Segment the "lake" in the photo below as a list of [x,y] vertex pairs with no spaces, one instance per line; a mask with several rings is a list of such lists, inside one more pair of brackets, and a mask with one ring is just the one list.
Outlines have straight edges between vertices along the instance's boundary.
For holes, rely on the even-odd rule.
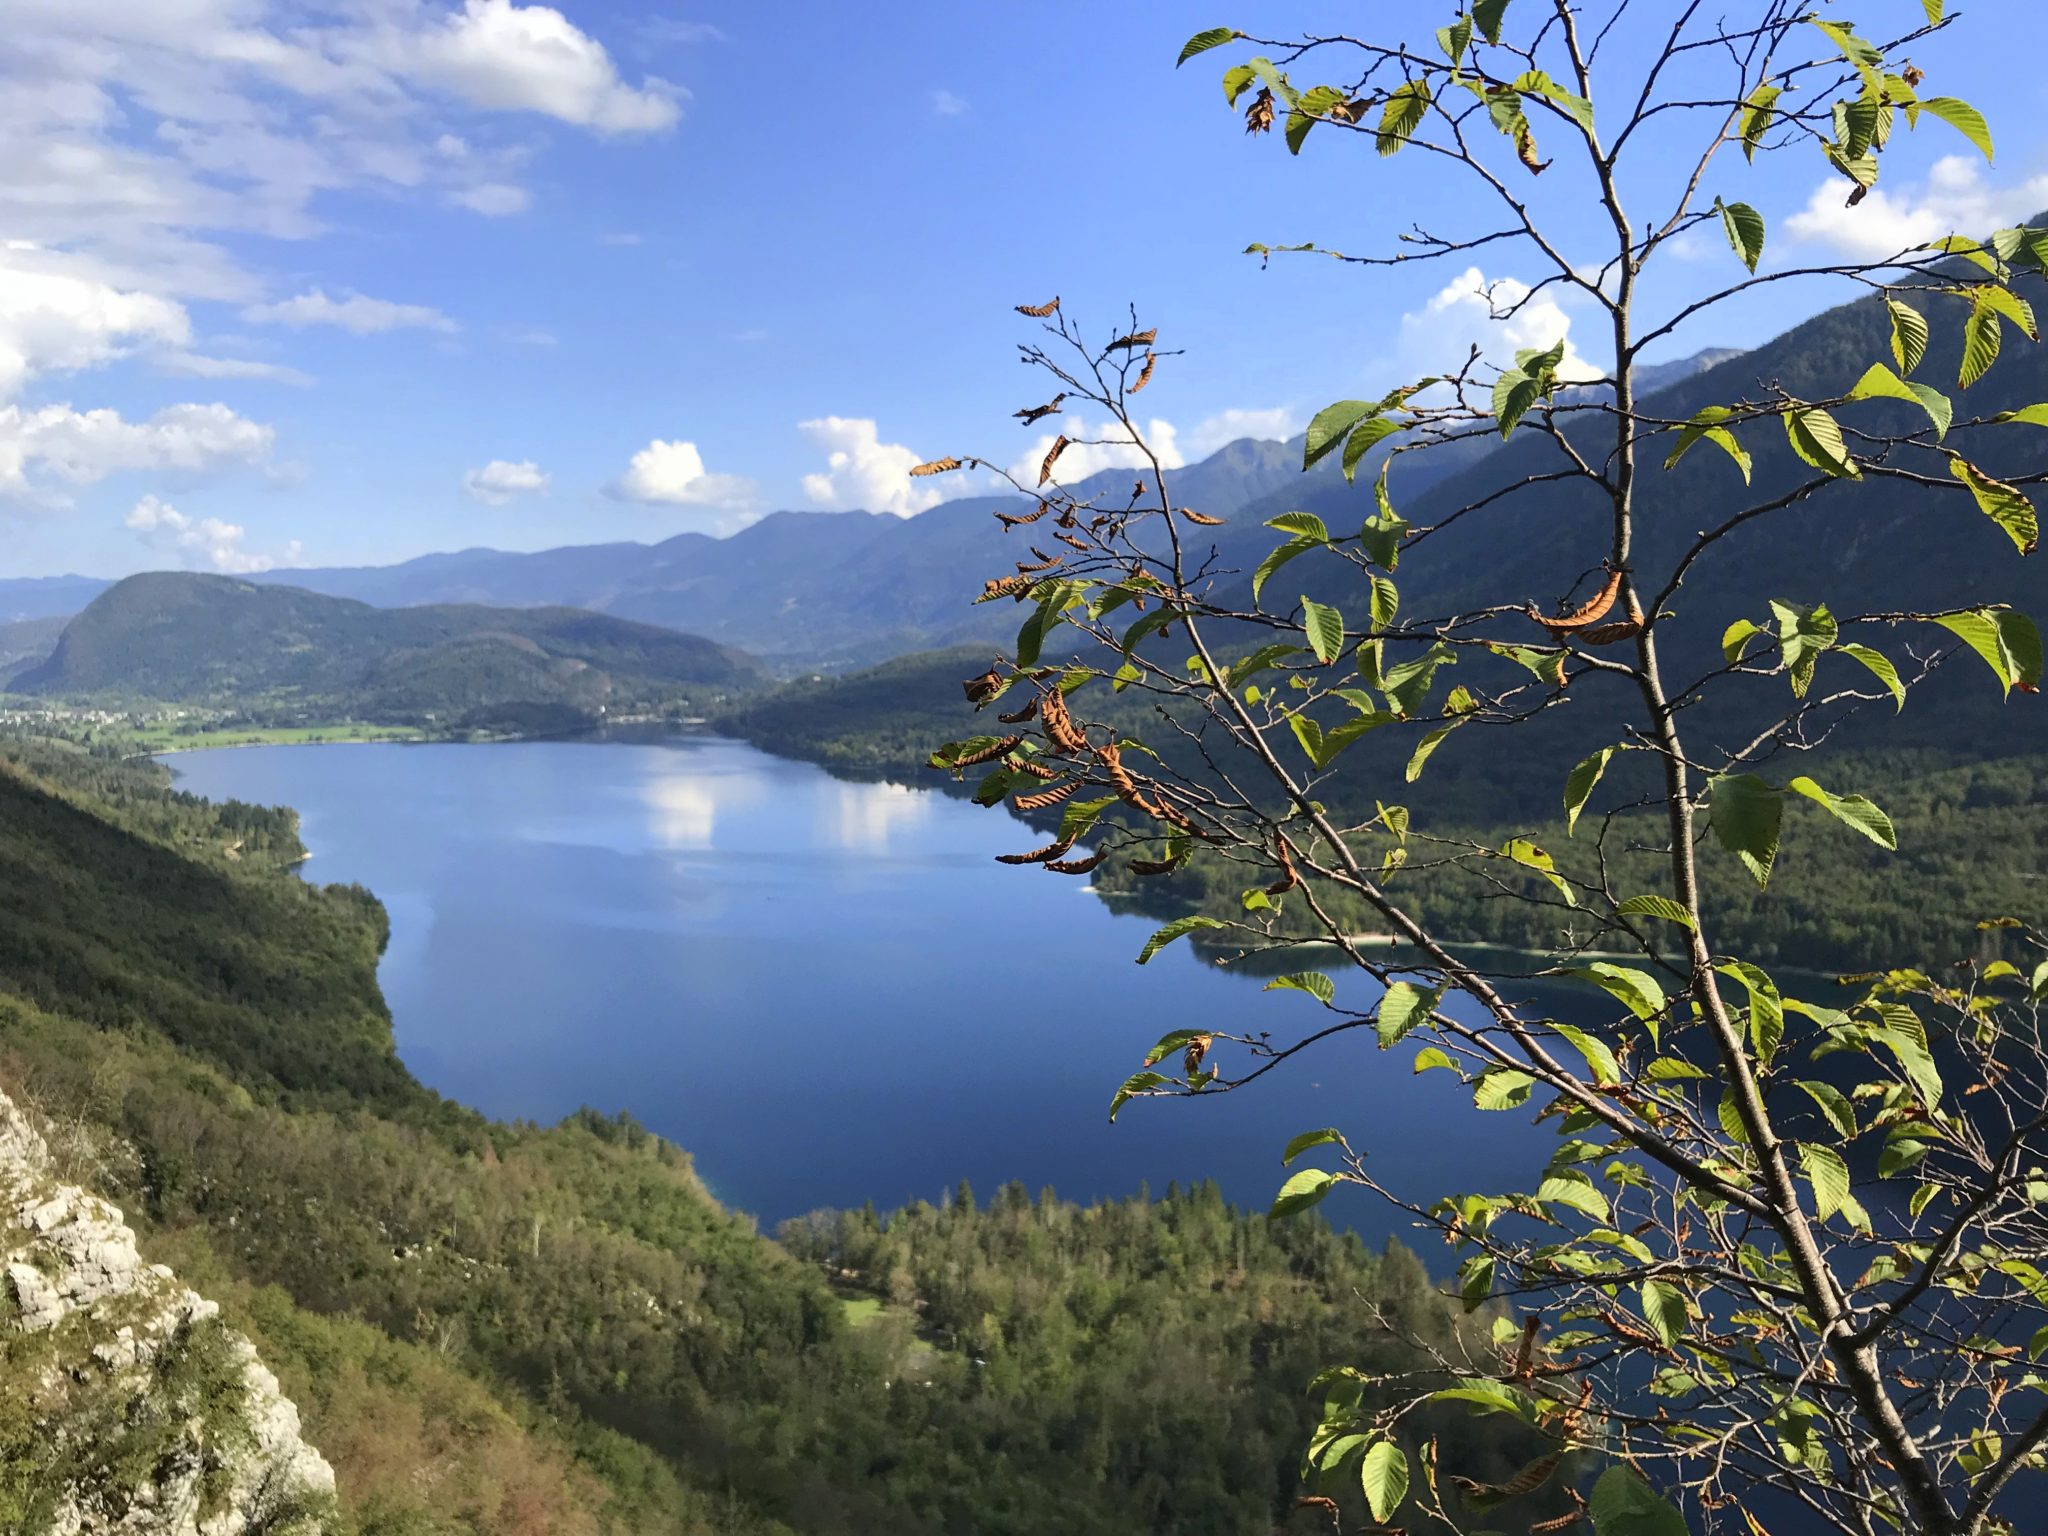
[[[1079,879],[997,865],[993,857],[1044,841],[1018,820],[927,789],[848,780],[717,737],[681,735],[650,742],[278,746],[189,753],[166,759],[189,791],[298,808],[314,880],[362,882],[388,907],[393,935],[380,972],[404,1061],[431,1087],[494,1116],[552,1122],[582,1106],[626,1111],[687,1149],[718,1196],[770,1223],[815,1208],[938,1198],[964,1177],[985,1197],[1009,1179],[1083,1200],[1213,1176],[1233,1200],[1264,1207],[1283,1178],[1279,1152],[1289,1135],[1325,1124],[1344,1128],[1388,1183],[1421,1193],[1510,1188],[1534,1172],[1522,1154],[1551,1141],[1519,1115],[1477,1116],[1447,1073],[1410,1076],[1406,1051],[1382,1056],[1364,1031],[1329,1041],[1245,1090],[1194,1102],[1134,1101],[1109,1125],[1108,1098],[1159,1036],[1181,1027],[1289,1038],[1326,1017],[1312,999],[1203,962],[1182,942],[1141,968],[1133,960],[1156,922],[1110,911]],[[1328,1214],[1375,1240],[1406,1225],[1368,1195],[1335,1198]]]

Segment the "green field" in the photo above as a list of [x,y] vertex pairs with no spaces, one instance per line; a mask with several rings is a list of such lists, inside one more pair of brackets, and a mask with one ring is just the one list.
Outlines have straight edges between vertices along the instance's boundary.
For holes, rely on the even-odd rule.
[[417,727],[380,725],[346,720],[306,726],[276,727],[240,727],[212,730],[170,723],[135,728],[129,733],[139,748],[152,753],[261,745],[423,739],[426,733]]

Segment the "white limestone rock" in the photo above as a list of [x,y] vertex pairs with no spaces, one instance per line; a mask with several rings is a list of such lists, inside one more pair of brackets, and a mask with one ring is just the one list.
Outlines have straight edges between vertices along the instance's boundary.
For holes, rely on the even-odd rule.
[[27,1530],[55,1536],[241,1536],[254,1532],[314,1536],[330,1529],[335,1477],[328,1463],[302,1439],[298,1414],[247,1339],[220,1324],[217,1305],[179,1285],[169,1268],[144,1263],[118,1208],[82,1190],[56,1181],[43,1140],[11,1101],[0,1093],[0,1395],[30,1405],[34,1433],[0,1450],[33,1468],[39,1499]]

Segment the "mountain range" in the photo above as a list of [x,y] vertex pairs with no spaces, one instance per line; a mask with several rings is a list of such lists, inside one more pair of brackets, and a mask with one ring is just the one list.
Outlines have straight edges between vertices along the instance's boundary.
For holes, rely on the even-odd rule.
[[[1014,507],[1016,497],[976,495],[949,501],[911,519],[863,512],[776,512],[727,537],[688,532],[655,544],[624,542],[516,553],[484,548],[426,555],[391,566],[288,569],[250,576],[250,584],[289,586],[386,608],[424,605],[567,606],[684,631],[751,652],[783,672],[834,670],[928,648],[998,639],[1015,627],[1006,607],[973,608],[967,601],[989,576],[1006,571],[1032,540],[1019,532],[1006,538],[991,512]],[[1324,502],[1355,502],[1360,495],[1329,462],[1303,475],[1300,438],[1286,442],[1239,440],[1174,474],[1176,501],[1232,520],[1216,541],[1220,566],[1242,567],[1269,538],[1259,524],[1312,494]],[[108,585],[83,576],[0,581],[0,640],[7,620],[32,620],[77,611]],[[1489,456],[1493,444],[1476,437],[1403,457],[1403,483],[1412,493],[1455,475]],[[1663,387],[1738,354],[1717,348],[1655,367],[1651,383]],[[1083,496],[1117,496],[1129,485],[1132,472],[1118,468],[1081,482]],[[1391,441],[1360,472],[1368,480]],[[41,632],[17,630],[23,644]]]

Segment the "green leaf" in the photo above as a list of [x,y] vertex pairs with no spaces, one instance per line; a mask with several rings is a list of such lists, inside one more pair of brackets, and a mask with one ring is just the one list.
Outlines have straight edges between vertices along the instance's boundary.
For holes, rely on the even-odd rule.
[[1589,1504],[1596,1536],[1689,1536],[1681,1513],[1651,1489],[1641,1475],[1625,1465],[1616,1464],[1604,1471],[1594,1485]]
[[1740,980],[1749,995],[1749,1032],[1753,1049],[1766,1066],[1774,1056],[1784,1034],[1784,1010],[1782,997],[1773,979],[1757,965],[1743,961],[1730,961],[1716,968],[1721,974]]
[[1320,1128],[1297,1134],[1287,1143],[1283,1153],[1283,1166],[1289,1165],[1304,1152],[1320,1145],[1339,1144],[1342,1140],[1341,1133],[1334,1128]]
[[1472,10],[1473,18],[1481,33],[1489,44],[1498,45],[1500,41],[1503,16],[1509,0],[1475,0]]
[[1694,927],[1693,919],[1685,907],[1671,898],[1652,894],[1630,897],[1617,905],[1616,912],[1622,915],[1654,917],[1690,929]]
[[1369,575],[1370,587],[1370,620],[1375,631],[1384,630],[1392,625],[1399,609],[1399,594],[1395,583],[1389,578],[1375,573]]
[[1985,375],[1997,360],[2002,344],[2001,323],[1995,310],[1982,304],[1974,304],[1964,326],[1964,345],[1958,379],[1959,388],[1967,389]]
[[1432,730],[1423,737],[1411,755],[1405,770],[1405,782],[1413,783],[1419,778],[1428,759],[1447,737],[1465,721],[1460,719]]
[[1520,1107],[1529,1100],[1535,1081],[1529,1074],[1510,1068],[1491,1068],[1480,1077],[1474,1086],[1474,1102],[1477,1109],[1489,1111],[1502,1111]]
[[1113,1096],[1109,1110],[1109,1119],[1113,1123],[1123,1105],[1132,1098],[1169,1084],[1172,1080],[1157,1072],[1146,1071],[1135,1074],[1124,1082]]
[[1332,537],[1324,520],[1314,513],[1303,511],[1289,511],[1268,520],[1264,525],[1295,537],[1326,544]]
[[1241,35],[1235,28],[1222,27],[1207,29],[1196,33],[1186,41],[1179,54],[1176,67],[1183,65],[1191,58],[1203,52],[1228,43]]
[[1932,616],[1932,621],[1956,634],[1992,668],[2007,693],[2016,685],[2029,692],[2041,686],[2042,651],[2039,633],[2027,617],[2007,608],[1963,611]]
[[1292,107],[1285,124],[1283,135],[1291,154],[1299,154],[1309,132],[1329,111],[1345,103],[1345,93],[1329,86],[1317,86],[1302,94]]
[[1441,988],[1426,990],[1408,982],[1395,982],[1388,987],[1375,1014],[1375,1026],[1381,1048],[1386,1049],[1397,1043],[1415,1028],[1427,1021],[1441,999]]
[[1171,1055],[1184,1051],[1187,1046],[1207,1032],[1199,1030],[1185,1029],[1171,1032],[1159,1040],[1147,1053],[1142,1064],[1146,1067],[1153,1067]]
[[1400,423],[1385,417],[1376,417],[1359,425],[1348,437],[1342,459],[1342,471],[1347,482],[1354,482],[1358,467],[1367,452],[1381,441],[1401,430]]
[[1840,1154],[1830,1148],[1810,1143],[1801,1143],[1798,1148],[1801,1165],[1813,1189],[1818,1219],[1824,1222],[1841,1210],[1850,1199],[1850,1176],[1848,1167]]
[[1501,437],[1507,439],[1518,422],[1544,393],[1544,381],[1519,369],[1511,369],[1503,372],[1495,383],[1492,402]]
[[1594,125],[1594,111],[1591,101],[1567,91],[1542,70],[1532,70],[1524,73],[1511,82],[1512,88],[1525,95],[1537,95],[1554,104],[1589,134]]
[[1405,83],[1391,92],[1384,107],[1376,138],[1376,150],[1383,157],[1395,154],[1411,138],[1422,123],[1432,100],[1430,86],[1425,79],[1417,79]]
[[1227,69],[1222,81],[1227,103],[1233,107],[1240,96],[1257,78],[1257,72],[1248,64],[1240,64]]
[[1569,882],[1558,873],[1553,857],[1533,841],[1525,837],[1516,836],[1508,839],[1499,850],[1502,856],[1523,867],[1537,872],[1557,891],[1567,905],[1576,907],[1576,896]]
[[1068,842],[1078,841],[1091,829],[1102,813],[1117,802],[1115,795],[1094,800],[1069,802],[1062,816],[1059,835],[1060,840]]
[[1906,382],[1880,361],[1871,365],[1850,392],[1848,399],[1894,398],[1916,404],[1924,411],[1935,428],[1938,440],[1944,437],[1953,420],[1953,405],[1949,398],[1927,385]]
[[1836,478],[1860,478],[1860,470],[1847,454],[1839,426],[1827,412],[1816,407],[1800,407],[1788,411],[1783,418],[1788,438],[1794,450],[1802,460]]
[[1841,1091],[1824,1082],[1809,1080],[1801,1080],[1796,1084],[1812,1098],[1832,1127],[1845,1139],[1853,1139],[1859,1131],[1853,1104]]
[[1804,698],[1810,686],[1818,656],[1833,644],[1839,632],[1839,625],[1825,605],[1804,606],[1772,599],[1770,605],[1779,622],[1778,636],[1794,695]]
[[1764,219],[1752,206],[1740,202],[1724,203],[1717,199],[1716,203],[1730,244],[1750,272],[1755,272],[1765,244],[1766,228]]
[[1901,374],[1912,374],[1924,356],[1929,338],[1928,322],[1918,311],[1901,301],[1887,297],[1885,301],[1891,324],[1891,342],[1894,359]]
[[[1278,546],[1266,556],[1254,572],[1252,583],[1253,599],[1257,602],[1264,585],[1276,572],[1301,554],[1322,546],[1325,540],[1296,537]],[[1156,610],[1147,618],[1154,618],[1161,610]]]
[[1306,431],[1303,469],[1311,467],[1337,447],[1359,422],[1376,413],[1379,408],[1376,403],[1359,400],[1343,400],[1326,407],[1315,415]]
[[1472,18],[1461,13],[1450,26],[1437,29],[1436,36],[1440,46],[1449,61],[1455,66],[1460,64],[1470,44],[1473,28]]
[[2014,487],[1991,477],[1959,456],[1951,456],[1949,465],[1952,475],[1969,489],[1979,508],[2005,531],[2022,555],[2030,554],[2038,545],[2039,525],[2035,509],[2026,496]]
[[1983,154],[1988,163],[1992,161],[1994,153],[1993,141],[1987,123],[1980,111],[1962,100],[1949,97],[1924,98],[1919,104],[1921,109],[1932,114],[1960,132]]
[[1896,833],[1888,816],[1871,801],[1860,795],[1836,796],[1810,778],[1802,776],[1791,779],[1787,788],[1821,805],[1837,818],[1887,850],[1897,851]]
[[1442,1068],[1457,1071],[1457,1064],[1447,1052],[1435,1046],[1429,1046],[1418,1052],[1413,1064],[1413,1072],[1418,1075],[1424,1071]]
[[1295,990],[1310,994],[1320,1002],[1326,1004],[1330,1003],[1334,995],[1334,983],[1328,975],[1318,972],[1303,972],[1282,976],[1269,981],[1262,990]]
[[1178,939],[1194,931],[1220,929],[1227,925],[1219,920],[1199,915],[1187,915],[1169,922],[1154,933],[1147,941],[1137,959],[1138,964],[1146,964],[1160,951]]
[[1767,887],[1780,840],[1783,803],[1781,793],[1753,774],[1715,776],[1709,783],[1709,824],[1719,844],[1741,860],[1761,888]]
[[1620,748],[1616,747],[1604,747],[1577,764],[1568,776],[1564,795],[1568,837],[1574,835],[1576,823],[1592,791],[1600,780],[1610,760]]
[[1392,1440],[1380,1440],[1368,1451],[1361,1468],[1362,1487],[1375,1523],[1386,1524],[1405,1499],[1409,1486],[1409,1466],[1404,1452]]
[[2013,411],[2000,412],[1991,419],[1995,422],[2003,424],[2012,423],[2048,427],[2048,403],[2038,403]]
[[1895,699],[1895,709],[1902,709],[1905,701],[1905,687],[1893,663],[1880,651],[1859,643],[1844,643],[1837,647],[1840,653],[1858,661],[1880,680]]
[[1689,1313],[1683,1293],[1667,1282],[1652,1280],[1643,1283],[1639,1292],[1642,1314],[1665,1346],[1670,1347],[1683,1336],[1689,1324]]
[[1725,659],[1731,667],[1740,661],[1750,640],[1766,632],[1759,626],[1748,619],[1739,619],[1728,626],[1723,635],[1721,644]]
[[1488,647],[1493,653],[1515,662],[1526,669],[1540,680],[1555,687],[1563,687],[1566,652],[1562,649],[1550,649],[1489,642]]
[[1654,1026],[1669,1006],[1661,986],[1654,976],[1642,970],[1610,962],[1600,961],[1567,972],[1594,984],[1625,1005],[1637,1019]]
[[1335,608],[1311,600],[1304,596],[1302,602],[1304,628],[1310,647],[1319,660],[1327,664],[1335,661],[1343,650],[1345,627],[1341,613]]
[[1782,93],[1782,88],[1766,83],[1755,88],[1744,103],[1740,124],[1740,136],[1746,160],[1752,161],[1757,150],[1774,117],[1774,104]]
[[1269,1211],[1269,1219],[1277,1219],[1295,1215],[1320,1203],[1337,1181],[1336,1176],[1324,1170],[1305,1169],[1290,1177],[1281,1188]]
[[[1618,1061],[1610,1047],[1589,1032],[1565,1023],[1553,1021],[1551,1026],[1559,1035],[1568,1040],[1585,1060],[1597,1084],[1612,1087],[1622,1081]],[[1604,1210],[1599,1213],[1604,1220],[1606,1214]]]
[[1735,413],[1728,407],[1716,405],[1702,408],[1679,431],[1676,444],[1664,463],[1665,470],[1671,470],[1694,444],[1703,439],[1711,442],[1724,451],[1739,466],[1746,484],[1751,480],[1752,458],[1728,428],[1721,424],[1732,418]]

